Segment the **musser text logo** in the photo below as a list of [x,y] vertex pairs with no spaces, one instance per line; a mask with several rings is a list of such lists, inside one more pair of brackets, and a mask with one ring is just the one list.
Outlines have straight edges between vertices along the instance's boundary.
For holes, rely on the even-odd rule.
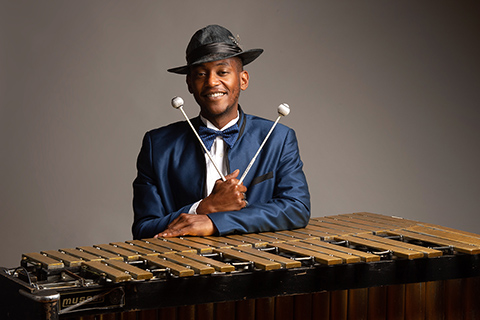
[[[83,302],[96,296],[102,293],[103,290],[90,290],[86,292],[77,292],[62,294],[61,299],[60,308],[63,309],[77,304]],[[88,302],[83,306],[80,307],[81,310],[85,306],[92,307],[92,305],[99,306],[105,303],[105,296],[101,295],[100,296]]]

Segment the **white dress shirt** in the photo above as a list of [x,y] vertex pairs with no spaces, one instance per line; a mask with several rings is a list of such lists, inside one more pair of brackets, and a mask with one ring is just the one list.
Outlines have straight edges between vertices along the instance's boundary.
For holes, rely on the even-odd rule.
[[[211,146],[210,154],[214,161],[217,166],[224,176],[230,173],[226,170],[228,170],[228,147],[221,136],[217,136],[213,143],[212,148]],[[216,181],[221,178],[214,166],[210,160],[207,154],[205,152],[206,168],[206,177],[205,192],[204,197],[207,197],[212,191],[214,187]],[[237,112],[237,117],[226,124],[223,128],[219,129],[213,125],[210,121],[205,118],[201,116],[199,117],[202,121],[208,128],[221,131],[225,130],[234,125],[238,122],[239,118],[239,114]],[[196,210],[201,201],[201,200],[192,205],[189,211],[190,214],[196,214]]]

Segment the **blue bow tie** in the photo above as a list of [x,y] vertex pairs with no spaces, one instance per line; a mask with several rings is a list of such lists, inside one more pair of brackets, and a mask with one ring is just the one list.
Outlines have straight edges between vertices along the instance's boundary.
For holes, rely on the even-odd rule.
[[219,131],[202,126],[199,127],[199,135],[204,143],[207,149],[210,150],[216,137],[221,136],[226,144],[231,148],[232,148],[234,144],[237,139],[239,131],[238,125],[236,124],[222,131]]

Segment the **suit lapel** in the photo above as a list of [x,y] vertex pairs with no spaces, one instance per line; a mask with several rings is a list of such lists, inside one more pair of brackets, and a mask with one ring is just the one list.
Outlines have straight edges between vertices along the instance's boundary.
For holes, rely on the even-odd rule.
[[[179,161],[178,165],[178,172],[182,172],[176,177],[174,177],[172,182],[175,183],[175,178],[180,180],[178,184],[180,186],[187,186],[185,191],[184,189],[186,199],[196,199],[195,201],[202,199],[205,185],[205,178],[206,174],[205,169],[205,159],[203,150],[193,132],[192,133],[189,126],[188,128],[189,132],[185,136],[182,142],[184,146],[180,146],[175,158]],[[198,129],[198,123],[201,119],[197,118],[192,119],[192,124]]]
[[[238,179],[242,176],[251,160],[254,156],[256,152],[260,145],[259,140],[252,136],[251,131],[250,125],[246,116],[242,111],[241,113],[241,119],[242,121],[239,126],[240,128],[240,133],[238,139],[233,148],[229,150],[228,154],[229,166],[229,172],[239,169],[240,171]],[[248,187],[249,184],[252,178],[252,174],[248,173],[243,183]]]

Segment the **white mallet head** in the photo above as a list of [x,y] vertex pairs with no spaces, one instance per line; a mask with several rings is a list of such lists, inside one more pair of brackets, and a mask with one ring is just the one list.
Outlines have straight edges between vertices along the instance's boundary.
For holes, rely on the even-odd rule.
[[171,102],[173,108],[177,109],[183,106],[184,104],[184,100],[180,97],[176,96],[178,97],[174,97]]
[[282,116],[286,116],[290,113],[290,109],[288,105],[289,104],[283,103],[279,105],[277,109],[279,115]]

